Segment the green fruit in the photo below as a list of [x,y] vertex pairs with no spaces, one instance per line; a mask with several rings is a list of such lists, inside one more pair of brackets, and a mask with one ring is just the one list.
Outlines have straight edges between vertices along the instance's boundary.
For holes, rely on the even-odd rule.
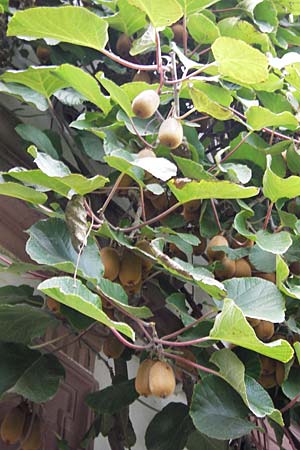
[[169,118],[163,121],[159,129],[158,137],[161,144],[171,149],[175,149],[182,143],[183,135],[183,129],[181,123],[177,119],[173,118]]
[[142,92],[135,97],[132,103],[132,109],[135,115],[140,118],[145,119],[149,118],[155,113],[159,106],[160,102],[160,98],[156,91],[149,89]]

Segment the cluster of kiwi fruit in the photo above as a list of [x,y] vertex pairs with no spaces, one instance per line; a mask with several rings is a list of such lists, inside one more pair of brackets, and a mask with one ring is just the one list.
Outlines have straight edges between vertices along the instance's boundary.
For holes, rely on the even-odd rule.
[[280,386],[285,380],[285,365],[281,362],[275,360],[265,356],[260,356],[261,371],[259,381],[264,388],[269,389],[278,385]]
[[176,381],[174,372],[171,366],[167,362],[159,360],[146,359],[140,364],[135,380],[135,388],[138,393],[143,396],[147,397],[151,395],[161,398],[165,398],[173,394],[176,386]]
[[19,443],[22,450],[39,450],[42,446],[42,437],[40,420],[38,416],[33,416],[28,407],[25,403],[21,403],[21,404],[11,409],[5,416],[1,424],[0,431],[1,440],[7,445],[13,445]]

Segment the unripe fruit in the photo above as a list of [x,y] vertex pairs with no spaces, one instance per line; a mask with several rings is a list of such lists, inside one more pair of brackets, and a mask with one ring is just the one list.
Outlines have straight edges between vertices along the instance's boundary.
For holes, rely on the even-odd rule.
[[103,353],[109,358],[118,359],[121,355],[123,352],[125,348],[123,344],[113,335],[109,335],[105,340],[103,346]]
[[132,80],[134,82],[144,82],[150,84],[151,84],[151,78],[148,72],[146,71],[138,71],[134,76]]
[[137,155],[138,158],[147,158],[151,157],[152,158],[156,158],[156,155],[154,151],[149,148],[145,148],[141,150],[140,150]]
[[160,102],[160,98],[156,91],[149,89],[142,92],[135,97],[132,103],[132,109],[135,115],[140,118],[145,119],[149,118],[155,113],[159,106]]
[[105,247],[101,249],[100,254],[102,262],[104,266],[104,273],[103,277],[110,280],[111,281],[113,281],[118,277],[120,268],[120,260],[118,252],[114,248],[110,247]]
[[247,318],[248,323],[254,328],[259,325],[260,321],[260,319],[251,318]]
[[215,274],[218,279],[222,279],[223,280],[227,279],[232,278],[236,270],[236,262],[232,260],[225,256],[224,256],[221,261],[222,267],[215,270]]
[[[142,240],[136,243],[136,247],[145,252],[151,255],[153,255],[153,251],[151,246],[149,242],[146,240]],[[141,256],[141,260],[143,276],[146,273],[150,272],[153,266],[153,262],[145,257]]]
[[36,50],[36,54],[39,60],[43,63],[44,63],[48,62],[50,58],[51,51],[50,49],[46,47],[38,46]]
[[39,418],[35,417],[33,425],[31,431],[28,437],[22,444],[22,450],[39,450],[41,447],[42,443],[42,439],[40,422]]
[[252,273],[250,264],[244,259],[243,258],[236,261],[236,270],[234,276],[235,277],[251,277],[251,273]]
[[176,382],[174,372],[172,368],[168,363],[162,361],[158,361],[150,368],[149,375],[149,386],[151,394],[158,397],[164,398],[172,395],[174,391],[176,386]]
[[275,373],[276,367],[276,362],[275,360],[265,356],[261,356],[260,358],[261,366],[261,374],[264,375],[270,375]]
[[177,44],[182,45],[183,42],[184,28],[182,24],[175,24],[172,26],[172,30],[174,35],[173,39]]
[[275,374],[271,374],[269,375],[261,375],[260,379],[259,377],[259,382],[265,389],[269,389],[276,386],[277,383],[276,382]]
[[264,341],[269,340],[271,339],[274,333],[274,324],[271,322],[263,320],[261,320],[258,326],[255,327],[255,332],[258,338]]
[[251,247],[254,245],[254,241],[250,240],[243,236],[238,233],[232,238],[232,248],[236,249],[238,248]]
[[212,238],[209,242],[207,248],[207,256],[208,256],[210,260],[221,260],[225,255],[224,251],[217,250],[213,250],[212,247],[219,246],[223,246],[230,247],[226,238],[220,235],[217,235]]
[[125,58],[129,56],[129,52],[131,48],[131,41],[129,37],[124,33],[122,33],[119,37],[116,44],[116,50],[118,55]]
[[121,261],[119,276],[120,281],[123,286],[134,286],[138,284],[141,280],[142,276],[142,263],[140,258],[132,252],[125,250],[124,254]]
[[264,279],[273,283],[276,284],[276,273],[273,273],[257,272],[253,275],[255,276]]
[[181,123],[177,119],[173,118],[169,118],[164,120],[159,128],[158,137],[161,144],[171,149],[175,149],[182,143],[183,135],[183,129]]
[[0,433],[2,441],[7,444],[10,445],[14,444],[21,439],[23,431],[26,415],[24,410],[18,406],[9,411],[5,416],[1,424]]
[[135,381],[135,388],[137,392],[141,395],[146,397],[150,395],[151,395],[151,393],[149,385],[149,375],[151,367],[157,362],[150,359],[145,359],[140,365],[138,369],[137,375]]
[[47,308],[52,312],[58,314],[60,313],[61,306],[59,302],[49,297],[47,297],[46,304],[47,304]]
[[279,386],[280,385],[284,382],[285,378],[285,365],[282,363],[278,361],[276,363],[276,369],[275,374],[276,382]]
[[295,261],[290,264],[289,268],[292,274],[299,276],[300,274],[300,263],[299,261]]

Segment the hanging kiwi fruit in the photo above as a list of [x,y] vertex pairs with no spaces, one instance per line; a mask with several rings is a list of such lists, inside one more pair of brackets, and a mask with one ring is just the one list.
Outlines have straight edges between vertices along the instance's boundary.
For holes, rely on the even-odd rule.
[[152,394],[151,393],[149,383],[149,374],[151,367],[157,362],[151,359],[145,359],[139,366],[137,374],[135,380],[135,388],[138,393],[143,396],[147,397]]
[[158,137],[159,140],[162,145],[171,149],[175,149],[182,143],[183,137],[183,129],[180,121],[175,118],[169,118],[164,120],[159,128]]
[[225,280],[233,277],[235,273],[236,269],[236,263],[235,261],[228,258],[228,257],[225,256],[221,259],[220,264],[221,265],[219,268],[215,269],[215,274],[217,278],[221,280]]
[[125,348],[123,344],[113,335],[109,335],[105,340],[103,346],[103,352],[108,358],[117,359],[121,356]]
[[21,440],[23,434],[23,430],[26,418],[26,410],[21,406],[17,406],[10,410],[5,416],[1,424],[0,431],[1,440],[8,445],[12,445],[16,443]]
[[225,256],[225,252],[221,250],[214,250],[213,247],[223,246],[228,247],[229,247],[229,245],[228,241],[224,236],[220,235],[215,235],[209,242],[207,246],[207,254],[208,258],[212,261],[216,260],[220,260]]
[[157,397],[165,398],[173,394],[176,386],[176,381],[174,372],[171,366],[167,363],[163,361],[156,361],[152,366],[149,371],[149,386],[151,394]]
[[251,267],[247,260],[243,258],[236,261],[236,269],[234,275],[234,277],[240,278],[243,277],[251,277],[252,273]]
[[113,281],[118,277],[120,269],[120,258],[118,253],[117,250],[111,247],[105,247],[101,249],[100,254],[101,259],[104,266],[104,273],[103,277],[110,280],[111,281]]
[[157,92],[153,90],[149,89],[144,91],[143,91],[137,95],[134,99],[132,103],[132,109],[135,115],[140,118],[145,119],[152,117],[158,108],[160,103],[160,98]]
[[261,320],[259,324],[255,327],[255,332],[258,338],[262,340],[263,341],[267,341],[271,339],[274,334],[274,324],[271,322],[265,320]]
[[130,56],[129,53],[132,45],[131,40],[127,34],[123,33],[118,37],[116,44],[116,50],[117,54],[123,58],[127,58]]
[[141,280],[142,276],[142,263],[141,259],[136,254],[132,252],[127,249],[125,249],[124,253],[121,259],[120,269],[119,273],[119,277],[120,281],[123,286],[134,286],[138,284]]

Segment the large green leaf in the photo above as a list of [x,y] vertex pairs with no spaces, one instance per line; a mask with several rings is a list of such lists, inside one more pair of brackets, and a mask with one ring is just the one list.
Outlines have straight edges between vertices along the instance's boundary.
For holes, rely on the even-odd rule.
[[185,203],[192,200],[201,199],[211,199],[209,198],[221,199],[248,198],[257,195],[258,191],[257,187],[245,187],[226,181],[206,181],[208,180],[192,181],[187,183],[182,187],[176,187],[176,180],[171,180],[168,184],[170,189],[180,203]]
[[135,6],[140,9],[146,13],[150,21],[154,27],[163,27],[168,26],[180,19],[183,13],[180,3],[176,0],[165,0],[162,2],[159,0],[151,0],[151,2],[147,0],[127,0],[130,4]]
[[[42,307],[43,301],[41,296],[34,295],[34,288],[28,285],[23,284],[18,286],[11,285],[7,285],[0,288],[0,305],[7,304],[14,305],[20,303],[32,302],[38,304]],[[37,267],[36,265],[32,265],[31,270],[35,270]],[[26,270],[21,269],[23,273]]]
[[42,336],[46,332],[47,328],[58,326],[59,322],[56,318],[51,315],[46,311],[39,308],[36,308],[29,305],[21,304],[12,305],[0,304],[0,341],[7,342],[13,342],[17,343],[30,344],[34,338]]
[[30,203],[37,204],[44,204],[47,200],[47,196],[43,193],[37,191],[28,187],[17,183],[11,182],[1,182],[1,176],[0,178],[0,195],[3,195],[20,199]]
[[184,13],[188,16],[195,13],[203,10],[213,5],[219,1],[221,0],[178,0],[179,2],[182,6]]
[[9,23],[7,34],[10,36],[29,37],[34,38],[53,39],[59,41],[92,48],[99,50],[105,47],[108,39],[107,32],[107,23],[99,16],[90,12],[87,8],[67,6],[65,7],[38,7],[16,12]]
[[259,247],[268,252],[275,254],[284,254],[292,244],[291,235],[286,231],[271,234],[264,230],[259,230],[256,234],[256,242]]
[[139,396],[139,395],[135,389],[134,383],[134,379],[131,379],[109,386],[99,391],[94,392],[89,394],[86,398],[86,402],[90,408],[91,408],[98,414],[113,414],[119,411],[123,408],[133,403]]
[[147,450],[183,450],[187,441],[188,435],[193,430],[193,425],[188,413],[188,407],[181,403],[175,403],[171,402],[166,406],[157,414],[154,417],[147,428],[145,436],[145,441]]
[[218,22],[218,26],[221,35],[245,41],[248,44],[256,44],[260,45],[263,51],[267,50],[269,45],[269,41],[268,36],[260,32],[250,23],[237,17],[228,17]]
[[239,3],[239,7],[244,8],[252,18],[254,22],[262,32],[270,33],[275,31],[278,25],[277,12],[275,8],[272,0],[245,0]]
[[74,281],[74,279],[69,277],[56,277],[43,281],[38,287],[38,289],[45,293],[45,294],[61,303],[78,311],[83,314],[96,320],[111,328],[114,328],[134,340],[135,334],[131,327],[125,323],[113,321],[109,318],[103,310],[100,297],[92,292],[79,280]]
[[227,441],[213,439],[197,431],[194,431],[189,437],[188,439],[187,446],[186,446],[188,450],[227,450],[229,449],[229,445]]
[[189,17],[187,23],[187,27],[190,34],[195,41],[202,44],[210,44],[214,42],[218,38],[220,34],[217,25],[204,14],[194,14]]
[[228,37],[220,37],[212,44],[212,50],[216,61],[217,61],[220,74],[224,77],[232,79],[242,83],[253,84],[261,82],[266,80],[268,76],[268,59],[258,50],[253,48],[244,42],[239,40]]
[[13,83],[17,83],[26,86],[31,89],[37,92],[47,98],[50,98],[53,93],[62,88],[66,86],[66,82],[60,79],[53,74],[57,66],[49,66],[47,67],[29,67],[28,69],[19,71],[13,70],[7,71],[2,75],[0,77],[3,81]]
[[229,120],[232,116],[232,112],[222,106],[208,97],[208,95],[200,90],[192,87],[190,89],[191,98],[195,107],[197,111],[201,112],[206,113],[217,119],[222,120]]
[[275,323],[284,321],[285,302],[283,297],[279,290],[272,282],[259,278],[254,277],[248,278],[234,278],[224,281],[224,285],[227,291],[228,297],[234,300],[235,304],[241,309],[245,316],[270,321]]
[[14,83],[6,83],[0,82],[0,92],[6,94],[11,95],[28,104],[35,106],[38,110],[42,111],[46,111],[48,108],[48,104],[46,100],[42,95],[35,91],[27,87],[20,84]]
[[113,81],[105,77],[103,72],[97,72],[96,77],[101,84],[104,88],[110,95],[114,102],[116,102],[125,112],[129,117],[133,117],[134,115],[132,109],[130,100],[126,92],[121,88]]
[[[26,251],[32,259],[40,264],[45,264],[51,266],[68,273],[74,273],[77,262],[78,255],[73,247],[68,229],[64,221],[60,219],[51,218],[49,219],[40,221],[33,225],[29,230],[30,237],[26,246]],[[81,255],[78,266],[79,274],[88,279],[94,280],[98,280],[102,277],[103,271],[103,266],[99,254],[99,250],[95,241],[93,238],[89,238],[86,246]]]
[[249,433],[256,426],[246,419],[248,410],[241,398],[232,387],[219,377],[211,376],[207,376],[201,382],[195,386],[191,405],[190,414],[197,430],[206,435],[212,438],[224,440],[237,438]]
[[295,116],[291,113],[287,111],[276,114],[272,112],[268,109],[260,106],[251,106],[246,112],[247,124],[248,122],[249,126],[255,130],[260,130],[266,127],[271,126],[278,127],[282,126],[287,128],[291,130],[295,130],[298,126],[298,122]]
[[89,101],[97,106],[106,114],[110,111],[111,107],[109,99],[102,93],[97,82],[94,77],[80,68],[73,66],[69,64],[64,64],[55,70],[54,74],[63,81],[66,86],[70,86],[82,95]]
[[280,361],[285,362],[289,361],[293,355],[293,349],[287,341],[280,339],[270,343],[264,343],[258,339],[254,331],[245,318],[240,308],[230,299],[225,299],[223,308],[221,313],[216,317],[214,326],[210,333],[210,337],[226,341],[231,343],[248,349]]
[[111,27],[126,34],[128,36],[132,35],[141,29],[146,25],[146,21],[145,14],[140,10],[133,6],[128,4],[127,0],[118,0],[117,4],[118,6],[118,12],[113,15],[105,17],[105,19],[110,26]]
[[38,403],[44,402],[53,397],[57,390],[60,381],[64,374],[64,370],[62,366],[54,355],[41,355],[40,352],[28,349],[26,346],[20,344],[6,343],[0,343],[0,356],[1,360],[0,371],[0,396],[9,390],[23,396],[31,401]]
[[43,151],[48,154],[52,157],[58,159],[58,154],[47,134],[39,129],[31,125],[27,124],[20,124],[15,127],[16,132],[26,141],[30,142],[30,143],[35,145],[38,149]]
[[263,194],[273,202],[275,202],[280,199],[283,198],[291,199],[300,195],[300,177],[296,176],[291,176],[285,179],[281,178],[274,173],[270,167],[271,163],[271,156],[268,155],[267,160],[267,168],[264,174],[263,181]]

